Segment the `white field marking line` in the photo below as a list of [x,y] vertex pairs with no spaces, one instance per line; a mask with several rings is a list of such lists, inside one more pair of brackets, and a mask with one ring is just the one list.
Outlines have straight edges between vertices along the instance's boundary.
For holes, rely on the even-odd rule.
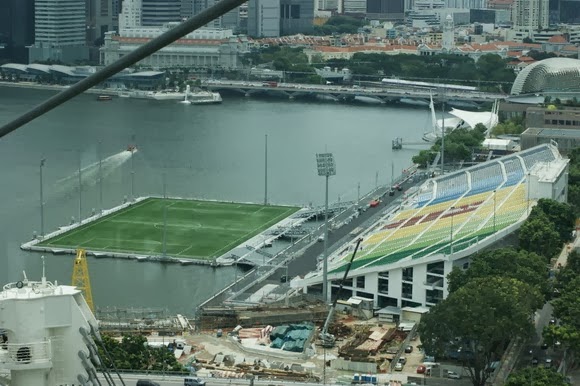
[[[61,240],[66,237],[69,237],[77,233],[82,229],[84,231],[91,228],[96,225],[100,224],[101,222],[108,221],[113,218],[121,214],[126,213],[132,210],[142,206],[146,204],[149,200],[144,200],[143,202],[136,205],[129,207],[127,211],[121,210],[115,214],[110,217],[106,216],[94,222],[89,224],[85,227],[84,226],[80,226],[70,232],[66,232],[62,235],[54,240],[55,242]],[[154,202],[153,200],[148,202]]]
[[242,239],[246,238],[250,239],[246,236],[256,231],[265,226],[266,228],[264,229],[266,229],[273,223],[277,222],[276,220],[281,217],[287,217],[287,213],[293,210],[294,209],[287,209],[286,211],[271,220],[266,223],[261,225],[250,231],[246,233],[242,236],[223,247],[215,251],[212,255],[213,256],[217,255],[219,253],[224,249],[229,250],[229,248],[232,244],[237,243]]
[[[92,251],[113,252],[118,252],[132,254],[157,254],[157,252],[150,250],[135,250],[125,249],[114,247],[119,244],[115,244],[111,245],[107,245],[101,248],[95,247],[87,248]],[[177,247],[184,246],[181,244],[166,243],[166,245]],[[70,246],[54,246],[61,248],[70,249]],[[131,243],[131,240],[126,240],[120,239],[121,242]],[[103,240],[113,240],[118,241],[118,239],[103,239],[97,238]],[[159,243],[161,242],[156,242]]]

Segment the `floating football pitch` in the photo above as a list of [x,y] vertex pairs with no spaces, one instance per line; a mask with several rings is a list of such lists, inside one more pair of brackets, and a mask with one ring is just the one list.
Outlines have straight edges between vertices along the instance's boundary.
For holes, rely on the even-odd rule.
[[220,256],[296,212],[300,208],[283,206],[269,206],[223,202],[171,199],[148,198],[133,205],[42,242],[38,246],[73,249],[82,248],[92,251],[130,253],[148,255],[161,255],[163,251],[164,217],[164,207],[166,204],[166,255],[179,258],[212,259]]

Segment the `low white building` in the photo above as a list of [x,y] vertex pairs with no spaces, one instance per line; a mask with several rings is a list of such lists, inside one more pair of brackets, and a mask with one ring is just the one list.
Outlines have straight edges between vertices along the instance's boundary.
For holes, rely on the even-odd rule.
[[[229,69],[234,69],[242,66],[240,60],[241,56],[249,51],[248,40],[244,35],[233,35],[232,30],[226,29],[202,28],[187,35],[183,38],[149,56],[138,63],[141,66],[153,68],[198,67],[221,67]],[[122,29],[119,35],[113,32],[106,33],[104,44],[100,51],[100,61],[102,65],[110,64],[173,27],[176,23],[168,23],[162,27],[143,27]]]

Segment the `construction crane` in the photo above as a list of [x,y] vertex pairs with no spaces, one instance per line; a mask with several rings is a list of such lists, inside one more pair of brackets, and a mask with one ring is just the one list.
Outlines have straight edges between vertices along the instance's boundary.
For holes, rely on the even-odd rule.
[[359,238],[356,245],[353,253],[344,273],[343,277],[340,283],[338,290],[331,307],[322,330],[319,336],[322,343],[322,347],[329,348],[334,347],[336,339],[333,334],[328,333],[328,329],[331,321],[333,317],[337,302],[340,296],[343,286],[360,245],[362,238]]
[[86,251],[83,249],[77,249],[76,257],[74,261],[72,277],[72,285],[76,287],[82,292],[86,302],[91,311],[94,313],[94,307],[91,288],[87,262],[86,255]]

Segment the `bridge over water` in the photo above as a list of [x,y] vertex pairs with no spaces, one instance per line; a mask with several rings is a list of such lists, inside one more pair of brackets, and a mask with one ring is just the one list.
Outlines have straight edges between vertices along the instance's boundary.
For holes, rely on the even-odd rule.
[[354,85],[320,85],[288,83],[218,80],[204,80],[201,85],[211,90],[220,91],[228,90],[241,93],[246,96],[251,96],[257,94],[265,94],[285,96],[291,99],[302,97],[320,96],[338,101],[352,100],[356,97],[372,98],[378,102],[397,102],[403,100],[407,100],[411,103],[423,104],[427,107],[431,94],[435,100],[444,98],[449,101],[472,102],[492,102],[496,100],[504,100],[508,97],[503,94],[464,90],[446,90],[444,94],[426,88],[414,87],[366,87]]

